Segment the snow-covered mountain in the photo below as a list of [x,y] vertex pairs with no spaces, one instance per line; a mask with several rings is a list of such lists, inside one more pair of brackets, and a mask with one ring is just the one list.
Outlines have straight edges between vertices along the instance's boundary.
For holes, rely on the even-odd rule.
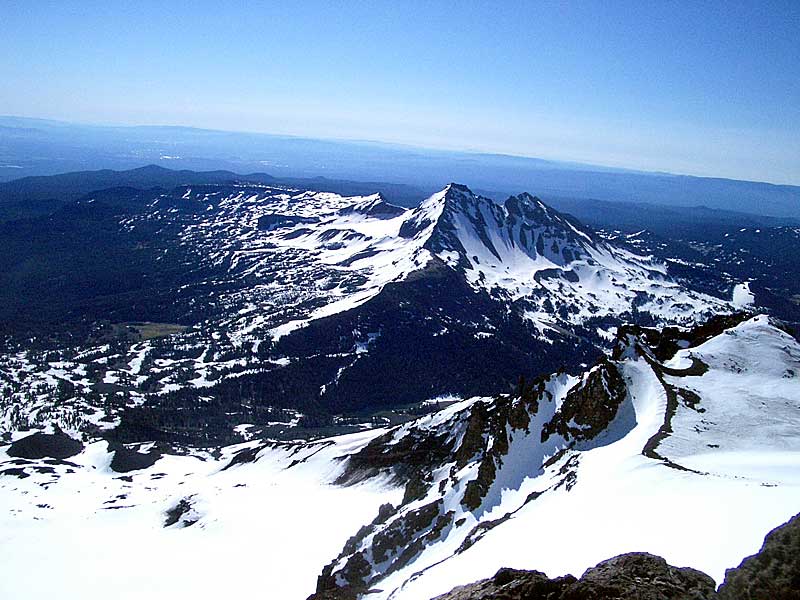
[[[268,230],[275,233],[271,241],[280,247],[309,250],[316,262],[358,272],[366,279],[358,287],[335,290],[332,301],[311,314],[312,320],[358,305],[373,297],[389,283],[400,282],[440,262],[465,278],[473,288],[510,302],[523,301],[525,318],[543,327],[554,324],[568,327],[611,315],[641,313],[658,323],[694,323],[724,307],[724,303],[682,287],[668,276],[666,266],[649,258],[618,249],[594,235],[571,218],[561,214],[527,193],[512,197],[501,204],[471,192],[465,185],[451,184],[413,210],[390,206],[379,195],[358,199],[340,199],[327,194],[325,204],[298,202],[306,198],[296,198],[259,221],[269,220]],[[306,318],[283,325],[274,332],[280,336],[308,322]]]
[[426,466],[409,479],[402,505],[358,533],[324,572],[317,589],[325,599],[326,590],[348,586],[377,598],[431,598],[463,582],[465,574],[476,579],[490,576],[501,567],[535,568],[551,575],[578,574],[608,556],[631,551],[648,551],[665,557],[670,563],[697,567],[721,581],[724,569],[758,548],[765,532],[795,514],[800,498],[800,438],[797,433],[800,422],[800,344],[760,316],[713,335],[678,335],[671,341],[684,349],[660,359],[654,350],[668,341],[662,337],[651,347],[640,337],[625,331],[612,361],[603,361],[579,377],[556,375],[532,383],[516,398],[471,401],[414,425],[399,428],[375,440],[349,461],[350,470],[339,481],[357,481],[372,470],[373,457],[401,454],[413,465],[415,452],[434,441],[453,450],[443,455],[429,452]]
[[502,204],[472,193],[466,186],[452,184],[427,200],[404,221],[400,231],[402,237],[426,238],[424,247],[450,267],[462,271],[472,286],[525,305],[525,316],[543,327],[554,324],[568,327],[594,318],[638,312],[645,313],[658,322],[696,322],[723,305],[709,297],[686,290],[668,277],[666,267],[649,257],[639,256],[615,247],[599,238],[570,217],[559,213],[528,193],[509,198]]
[[[120,305],[109,305],[110,291],[101,294],[98,312],[111,322],[63,342],[27,339],[7,346],[0,360],[0,384],[6,399],[0,405],[2,431],[53,424],[95,435],[111,430],[119,441],[176,440],[193,443],[228,443],[266,429],[269,436],[297,424],[301,414],[328,425],[336,415],[396,408],[443,397],[466,397],[510,390],[521,375],[530,378],[564,367],[574,373],[609,349],[616,328],[628,322],[656,325],[690,325],[730,306],[671,277],[664,264],[616,247],[526,193],[498,203],[453,183],[412,210],[391,206],[379,195],[356,197],[251,184],[183,186],[167,193],[111,190],[84,198],[61,220],[47,222],[57,233],[83,221],[118,238],[154,285],[147,295],[125,294]],[[132,314],[156,323],[127,322]]]
[[[508,567],[542,570],[551,577],[583,570],[619,552],[644,551],[660,555],[673,564],[701,569],[720,582],[726,569],[758,550],[765,533],[797,512],[800,498],[800,343],[765,316],[717,318],[692,330],[620,328],[613,354],[577,374],[558,373],[521,383],[515,394],[465,400],[403,425],[309,442],[253,441],[212,451],[189,450],[179,453],[160,445],[119,446],[97,438],[80,442],[52,429],[44,435],[19,432],[0,451],[0,532],[0,594],[4,597],[101,597],[136,598],[147,595],[205,598],[260,593],[289,600],[308,597],[424,600]],[[47,565],[47,577],[35,576],[41,565]]]
[[[186,202],[171,207],[168,198],[157,200],[143,219],[160,222],[178,221],[182,241],[197,249],[203,261],[215,266],[226,264],[229,278],[266,278],[270,284],[264,287],[247,286],[248,307],[258,307],[259,320],[248,315],[254,310],[241,310],[239,333],[245,335],[263,331],[262,323],[280,322],[267,330],[274,340],[316,319],[359,306],[380,293],[387,284],[401,282],[441,262],[464,277],[475,288],[510,301],[525,300],[539,310],[525,313],[527,319],[541,323],[578,324],[605,316],[642,313],[659,323],[693,323],[726,306],[713,298],[687,290],[668,277],[665,265],[614,247],[527,193],[500,203],[472,193],[466,186],[451,184],[413,209],[405,209],[387,204],[380,195],[346,198],[328,193],[300,192],[253,186],[230,190],[213,187],[187,188],[181,196],[193,210],[190,215],[179,215]],[[288,320],[282,315],[263,314],[274,307],[264,301],[278,291],[293,298],[304,318]],[[224,299],[238,304],[238,295]],[[137,218],[125,224],[136,228]]]

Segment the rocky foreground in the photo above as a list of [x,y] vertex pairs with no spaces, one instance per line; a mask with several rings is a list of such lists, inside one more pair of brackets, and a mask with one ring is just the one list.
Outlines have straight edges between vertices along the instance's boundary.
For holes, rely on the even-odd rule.
[[604,561],[586,571],[579,580],[569,575],[553,579],[537,571],[501,569],[491,578],[457,588],[433,600],[666,600],[670,599],[703,600],[789,600],[800,599],[800,514],[767,535],[760,553],[743,560],[740,567],[727,570],[724,583],[716,591],[714,580],[703,572],[690,568],[680,568],[669,565],[663,558],[646,553],[628,553]]

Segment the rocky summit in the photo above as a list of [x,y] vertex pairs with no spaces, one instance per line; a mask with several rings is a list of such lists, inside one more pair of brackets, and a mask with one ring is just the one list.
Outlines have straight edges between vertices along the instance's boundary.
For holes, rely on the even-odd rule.
[[758,598],[772,598],[780,600],[794,600],[800,597],[800,564],[798,560],[800,548],[800,515],[796,515],[788,522],[768,534],[761,549],[756,555],[746,558],[739,567],[727,570],[724,582],[717,591],[714,579],[695,569],[673,567],[660,557],[644,553],[630,553],[607,560],[588,570],[578,579],[568,576],[551,579],[541,572],[501,568],[492,578],[458,587],[448,593],[438,596],[433,600],[724,600],[752,600]]
[[439,596],[434,600],[676,600],[711,600],[716,597],[714,580],[706,574],[691,568],[677,568],[669,565],[663,558],[644,553],[631,553],[609,559],[586,571],[580,579],[570,576],[551,579],[539,572],[508,569],[501,569],[490,579],[457,588],[449,593]]

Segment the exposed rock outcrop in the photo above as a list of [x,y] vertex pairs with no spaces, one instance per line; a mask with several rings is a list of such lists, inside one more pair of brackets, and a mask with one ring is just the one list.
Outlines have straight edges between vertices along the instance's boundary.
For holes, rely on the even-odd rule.
[[715,596],[715,582],[711,577],[700,571],[688,567],[680,568],[669,565],[664,558],[646,553],[629,553],[601,562],[597,566],[586,571],[579,581],[567,588],[562,596],[563,600],[571,600],[625,598],[641,600],[665,600],[669,599],[694,600],[710,599]]
[[8,455],[15,458],[34,459],[50,458],[62,460],[77,455],[83,450],[83,444],[79,441],[60,431],[50,434],[38,432],[18,440],[12,444],[7,451]]
[[109,468],[118,473],[125,473],[137,470],[145,469],[151,467],[156,461],[162,457],[161,451],[156,448],[152,448],[147,452],[140,452],[127,448],[121,444],[113,443],[109,445],[109,450],[113,452],[113,457]]
[[745,558],[738,568],[727,570],[724,582],[719,590],[718,596],[720,600],[759,600],[763,598],[771,600],[800,600],[800,513],[787,523],[768,533],[759,554]]
[[724,582],[717,592],[712,578],[698,570],[671,566],[663,558],[645,553],[624,554],[602,562],[586,571],[578,581],[570,575],[553,579],[538,571],[500,569],[492,578],[459,587],[433,600],[697,600],[800,600],[800,514],[769,533],[759,553],[744,560],[739,567],[727,570]]
[[606,359],[601,359],[598,367],[590,372],[585,381],[578,385],[569,392],[560,411],[553,420],[546,424],[542,431],[542,441],[547,440],[552,434],[557,433],[565,439],[571,440],[573,444],[594,439],[603,433],[616,416],[621,405],[627,394],[625,383],[615,365]]
[[537,571],[519,570],[504,568],[498,571],[492,578],[483,580],[475,583],[457,587],[449,593],[439,596],[434,600],[490,600],[499,599],[510,600],[519,598],[532,599],[537,599],[561,598],[562,591],[568,586],[576,582],[575,577],[569,576],[556,579],[550,579],[543,573]]
[[579,581],[569,575],[551,580],[538,571],[522,571],[501,568],[493,578],[460,587],[434,600],[626,600],[703,600],[715,598],[715,583],[709,576],[694,569],[673,567],[660,557],[645,553],[629,553],[607,560],[586,571]]

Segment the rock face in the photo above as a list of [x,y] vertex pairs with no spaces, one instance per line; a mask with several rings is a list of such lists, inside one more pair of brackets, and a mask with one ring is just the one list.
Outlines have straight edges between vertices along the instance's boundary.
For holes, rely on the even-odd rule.
[[542,431],[542,439],[545,440],[555,433],[576,443],[592,440],[604,432],[616,415],[627,394],[625,383],[617,368],[609,360],[601,359],[598,367],[590,372],[585,381],[571,390],[567,395],[557,417],[547,424]]
[[433,600],[492,600],[537,599],[561,598],[563,590],[570,585],[576,582],[575,577],[569,576],[551,580],[543,573],[536,571],[519,570],[503,568],[499,570],[493,577],[476,583],[458,587],[447,594],[438,597]]
[[695,569],[673,567],[660,557],[645,553],[624,554],[600,563],[595,567],[587,570],[578,581],[572,575],[549,580],[542,572],[510,569],[500,569],[493,578],[458,587],[434,600],[675,600],[800,600],[800,514],[767,535],[759,553],[744,560],[739,567],[727,570],[724,582],[716,593],[713,578]]
[[438,597],[434,600],[611,600],[615,599],[658,600],[702,600],[716,598],[714,581],[708,575],[690,568],[677,568],[668,564],[663,558],[645,553],[629,553],[607,560],[586,571],[580,581],[571,576],[549,579],[541,572],[501,569],[493,578],[455,589],[449,593]]
[[724,582],[719,590],[718,597],[722,600],[754,600],[764,598],[771,600],[800,600],[800,513],[784,525],[775,529],[766,536],[763,546],[758,554],[744,559],[739,567],[727,570]]
[[137,470],[149,468],[162,456],[161,452],[155,448],[146,453],[140,452],[126,448],[120,444],[113,443],[109,445],[109,449],[114,451],[112,462],[110,464],[110,468],[117,473],[126,473]]
[[632,553],[622,555],[600,563],[595,567],[586,571],[580,580],[567,588],[562,596],[563,600],[580,600],[598,598],[612,599],[610,598],[648,600],[684,599],[689,600],[701,600],[715,597],[715,582],[710,576],[691,568],[679,568],[671,566],[663,558],[645,553]]
[[76,455],[82,451],[83,447],[82,443],[59,431],[53,434],[47,434],[39,432],[18,440],[11,445],[7,452],[9,456],[18,458],[33,459],[51,458],[62,460]]

